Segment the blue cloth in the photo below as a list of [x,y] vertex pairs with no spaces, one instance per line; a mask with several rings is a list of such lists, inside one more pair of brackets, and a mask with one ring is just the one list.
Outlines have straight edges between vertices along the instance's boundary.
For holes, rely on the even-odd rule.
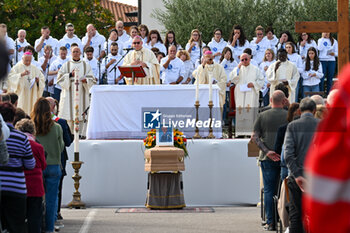
[[332,86],[334,74],[335,73],[336,63],[335,61],[321,61],[322,67],[322,68],[324,75],[321,79],[321,81],[319,85],[320,87],[320,91],[324,91],[324,81],[327,76],[327,86],[326,93],[328,94],[330,91]]
[[226,119],[228,115],[227,111],[229,111],[230,91],[226,91],[225,103],[223,107],[223,116],[222,118],[225,123],[227,123],[225,122],[229,120],[227,119]]
[[52,97],[55,99],[59,102],[60,102],[60,98],[61,90],[57,88],[54,88],[54,93]]
[[305,94],[305,92],[319,92],[320,90],[319,84],[312,86],[303,86],[304,96],[305,97],[306,97]]
[[46,231],[53,232],[54,230],[55,217],[56,215],[57,209],[58,189],[61,176],[62,172],[61,171],[60,165],[48,165],[46,169],[44,171],[45,191],[46,211],[45,219],[46,225]]
[[281,170],[280,174],[281,180],[282,181],[287,177],[289,172],[285,162],[284,155],[284,150],[282,146],[281,159],[280,167],[281,165]]
[[[66,120],[59,118],[56,122],[61,126],[63,133],[63,140],[66,148],[67,147],[69,147],[73,141],[73,135],[72,135],[69,127]],[[61,155],[62,173],[63,176],[66,176],[66,169],[65,171],[66,166],[66,162],[68,159],[68,155],[65,147]]]
[[303,87],[303,78],[300,78],[298,81],[295,94],[295,102],[299,102],[299,95],[302,96],[304,96],[304,91],[302,87]]
[[261,161],[261,168],[263,177],[264,191],[264,203],[267,221],[267,224],[271,224],[275,225],[274,218],[275,220],[274,213],[274,209],[273,196],[277,194],[280,170],[280,163],[269,160],[263,160],[265,161]]

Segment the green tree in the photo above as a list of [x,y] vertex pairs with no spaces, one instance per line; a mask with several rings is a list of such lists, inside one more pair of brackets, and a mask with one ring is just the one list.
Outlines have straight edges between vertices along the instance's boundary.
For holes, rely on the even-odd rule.
[[114,19],[110,11],[101,7],[100,1],[94,0],[74,1],[76,0],[0,0],[0,15],[1,23],[7,24],[8,29],[8,33],[13,39],[17,38],[17,32],[19,29],[23,29],[27,30],[27,40],[30,44],[34,45],[35,40],[41,36],[40,31],[41,27],[46,25],[50,27],[51,35],[52,36],[58,39],[62,38],[65,33],[65,23],[74,23],[76,35],[81,38],[86,34],[86,26],[90,23],[94,24],[100,33],[105,34],[108,32],[102,27],[109,24],[113,24]]
[[[294,31],[296,21],[327,20],[336,20],[337,16],[337,0],[232,0],[162,0],[164,4],[165,9],[164,11],[157,9],[153,11],[152,16],[158,20],[164,26],[166,30],[174,30],[176,34],[178,42],[185,46],[189,38],[191,30],[197,27],[202,33],[202,37],[205,42],[209,42],[212,38],[213,30],[218,27],[222,29],[224,39],[227,40],[234,24],[241,24],[249,41],[255,36],[255,27],[259,25],[264,27],[271,26],[274,28],[277,38],[282,31],[289,30],[297,41],[298,36]],[[321,35],[317,34],[315,39]]]

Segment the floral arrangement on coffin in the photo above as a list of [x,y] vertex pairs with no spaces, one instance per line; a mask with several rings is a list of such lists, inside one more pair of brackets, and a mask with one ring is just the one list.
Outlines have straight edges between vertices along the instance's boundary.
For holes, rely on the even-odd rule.
[[[188,153],[186,146],[187,144],[187,140],[186,136],[182,132],[177,129],[175,129],[173,130],[174,140],[174,146],[176,147],[184,150],[184,156],[187,157],[189,156]],[[147,137],[144,140],[144,145],[147,150],[156,146],[156,129],[152,129],[147,133]]]

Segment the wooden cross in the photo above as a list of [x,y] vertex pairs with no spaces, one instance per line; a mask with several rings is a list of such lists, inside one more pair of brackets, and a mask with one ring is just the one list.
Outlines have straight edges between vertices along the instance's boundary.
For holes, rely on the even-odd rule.
[[338,0],[337,9],[337,15],[338,21],[323,21],[295,22],[295,31],[298,33],[304,33],[302,32],[311,33],[315,33],[330,32],[338,33],[338,73],[349,61],[349,0]]
[[243,109],[240,105],[238,108],[239,114],[242,114],[242,111]]
[[249,104],[248,104],[246,108],[248,113],[249,113],[249,112],[251,108]]

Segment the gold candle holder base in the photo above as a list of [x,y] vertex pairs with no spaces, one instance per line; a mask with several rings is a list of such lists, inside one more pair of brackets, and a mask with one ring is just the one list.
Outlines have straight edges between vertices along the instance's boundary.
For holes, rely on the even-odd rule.
[[195,136],[194,134],[193,139],[201,139],[202,137],[200,136],[198,126],[197,128],[198,116],[199,107],[200,105],[198,99],[196,102],[195,100],[195,105],[194,105],[196,109],[196,123]]
[[212,120],[212,115],[213,101],[209,101],[209,104],[208,104],[210,112],[209,116],[210,120],[209,129],[209,135],[206,137],[209,139],[214,139],[215,137],[213,133],[212,124],[213,118]]
[[85,203],[81,201],[81,195],[79,191],[80,184],[79,182],[81,178],[80,174],[79,176],[79,171],[83,162],[81,161],[73,161],[75,162],[71,162],[73,168],[75,172],[73,176],[72,177],[74,181],[75,192],[73,194],[73,199],[68,205],[69,208],[73,208],[78,209],[85,208]]

